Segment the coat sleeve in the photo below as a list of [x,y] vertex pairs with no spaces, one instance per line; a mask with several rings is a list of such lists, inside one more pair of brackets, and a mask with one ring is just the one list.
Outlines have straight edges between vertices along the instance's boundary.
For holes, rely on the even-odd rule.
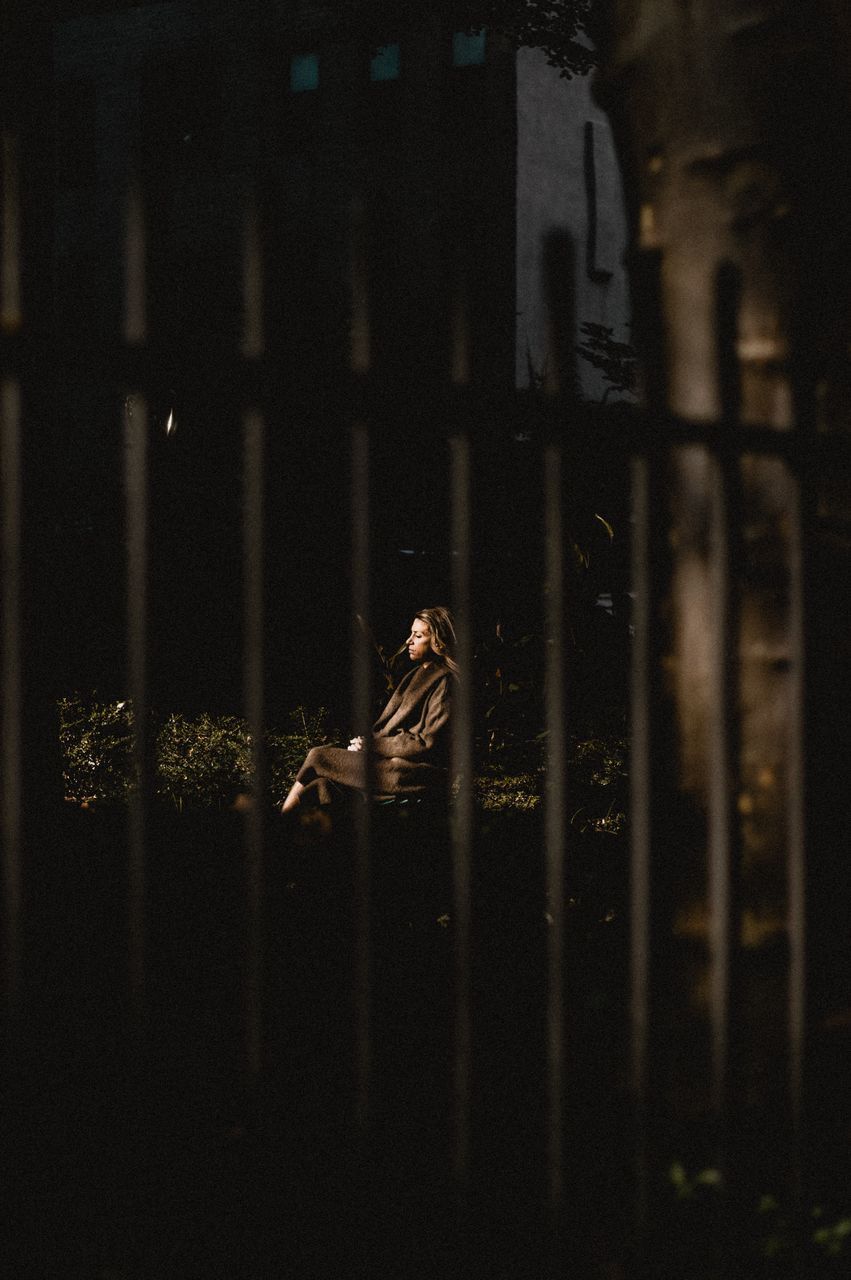
[[408,759],[430,755],[435,752],[447,730],[450,716],[451,700],[448,679],[443,681],[432,690],[427,699],[420,732],[403,730],[387,735],[373,735],[372,748],[375,754],[386,758],[395,757]]

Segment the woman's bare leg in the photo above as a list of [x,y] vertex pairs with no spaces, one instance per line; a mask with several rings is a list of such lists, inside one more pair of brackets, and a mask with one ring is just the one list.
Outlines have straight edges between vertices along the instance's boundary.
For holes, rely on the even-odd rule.
[[293,785],[283,803],[280,810],[282,813],[290,811],[299,805],[301,795],[305,788],[300,782],[296,781]]

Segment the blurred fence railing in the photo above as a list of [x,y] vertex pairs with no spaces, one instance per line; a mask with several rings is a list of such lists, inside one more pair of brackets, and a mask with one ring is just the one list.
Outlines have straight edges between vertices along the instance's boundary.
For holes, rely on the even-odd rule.
[[[629,1081],[611,1079],[612,1097],[624,1090],[633,1108],[618,1132],[621,1145],[635,1154],[625,1184],[636,1206],[637,1240],[648,1239],[668,1105],[666,1063],[676,1050],[677,1027],[658,1011],[671,997],[673,974],[671,868],[680,835],[669,806],[680,785],[660,619],[670,605],[669,463],[683,451],[697,451],[708,461],[710,662],[707,700],[704,846],[709,1054],[706,1158],[723,1166],[731,1139],[731,1060],[736,1042],[742,956],[738,874],[741,716],[736,577],[740,568],[741,458],[777,458],[786,470],[791,624],[791,707],[781,730],[788,735],[785,934],[789,952],[785,977],[788,1126],[799,1138],[806,1046],[805,751],[803,676],[806,644],[803,571],[809,479],[839,455],[833,439],[728,423],[690,423],[629,411],[583,417],[568,392],[547,387],[539,513],[545,554],[539,570],[545,625],[547,771],[541,846],[528,854],[544,868],[538,914],[549,918],[539,998],[542,1023],[540,1088],[544,1136],[536,1157],[543,1217],[558,1242],[585,1229],[575,1214],[584,1163],[572,1129],[579,1102],[572,1086],[573,1023],[568,993],[580,978],[564,967],[581,952],[566,909],[565,865],[571,798],[567,764],[571,696],[566,657],[571,606],[565,572],[564,478],[585,451],[632,457],[631,841],[628,1008]],[[3,984],[8,1025],[27,1026],[30,996],[27,973],[34,941],[26,918],[32,841],[46,838],[43,809],[50,787],[26,749],[26,708],[41,696],[27,670],[31,655],[23,575],[30,571],[27,539],[40,510],[27,462],[42,425],[31,416],[30,390],[84,350],[73,335],[32,332],[21,292],[21,210],[15,137],[6,134],[3,149],[2,327],[2,680]],[[245,815],[244,927],[235,964],[244,974],[241,1001],[243,1070],[254,1091],[283,1067],[265,1044],[270,934],[280,927],[267,898],[271,814],[264,814],[262,743],[266,700],[266,484],[269,381],[262,323],[264,260],[256,208],[246,206],[242,337],[231,358],[241,406],[244,641],[242,655],[245,712],[254,744],[255,804]],[[126,997],[138,1032],[151,1017],[145,991],[156,929],[149,892],[153,834],[150,821],[151,744],[146,738],[150,667],[147,631],[158,601],[150,583],[148,453],[150,373],[156,362],[146,322],[146,234],[139,192],[131,187],[127,199],[125,328],[112,351],[89,352],[125,391],[119,411],[124,439],[127,688],[134,705],[134,787],[126,829],[124,912]],[[480,838],[472,792],[474,724],[469,682],[462,680],[454,720],[454,769],[461,779],[450,826],[454,964],[447,1072],[452,1134],[444,1171],[463,1213],[470,1186],[476,1091],[477,964],[473,860]],[[469,438],[482,396],[471,380],[465,280],[457,280],[445,383],[434,388],[435,415],[447,425],[451,564],[446,574],[458,623],[459,665],[469,672],[473,659],[475,549],[471,517],[477,479]],[[363,209],[355,204],[352,219],[351,298],[350,539],[338,552],[350,560],[351,612],[367,617],[376,587],[371,557],[371,512],[382,477],[372,474],[371,430],[381,389],[372,380],[369,280]],[[353,1132],[368,1136],[374,1123],[374,1007],[379,979],[373,961],[375,880],[372,816],[364,807],[356,826],[350,973]],[[373,699],[371,656],[363,629],[353,628],[352,725],[366,733]],[[505,417],[517,412],[516,397],[506,396]],[[519,1091],[513,1107],[529,1104]]]

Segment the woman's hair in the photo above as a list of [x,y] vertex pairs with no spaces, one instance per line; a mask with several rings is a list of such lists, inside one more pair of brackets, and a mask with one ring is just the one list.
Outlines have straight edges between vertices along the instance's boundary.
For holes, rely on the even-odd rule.
[[454,656],[456,641],[455,625],[451,612],[443,605],[417,611],[415,618],[427,624],[431,632],[430,643],[433,652],[453,673],[458,674],[459,668]]

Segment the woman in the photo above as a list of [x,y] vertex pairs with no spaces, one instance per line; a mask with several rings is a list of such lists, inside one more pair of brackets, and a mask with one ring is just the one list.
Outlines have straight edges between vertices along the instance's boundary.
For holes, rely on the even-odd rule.
[[453,656],[455,632],[450,610],[440,606],[420,611],[413,620],[410,636],[398,653],[406,649],[415,666],[401,681],[373,727],[372,735],[366,742],[360,737],[352,739],[348,748],[316,747],[309,752],[280,810],[285,813],[301,805],[328,805],[348,789],[364,791],[369,787],[376,795],[420,795],[446,786],[448,777],[450,712],[453,681],[459,671]]

